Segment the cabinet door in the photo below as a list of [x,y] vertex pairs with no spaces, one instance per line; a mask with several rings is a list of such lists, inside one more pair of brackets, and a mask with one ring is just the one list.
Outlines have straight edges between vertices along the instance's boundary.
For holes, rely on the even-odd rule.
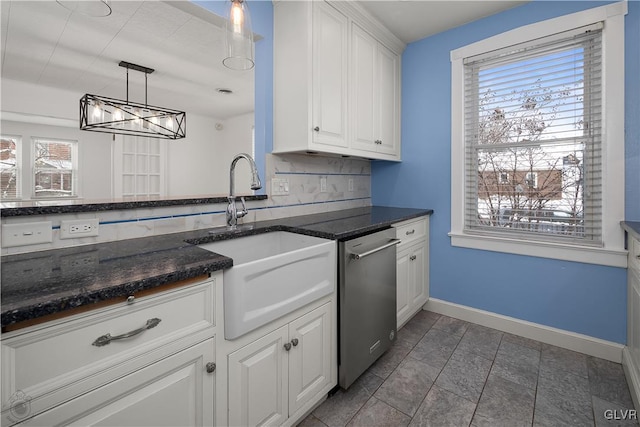
[[377,148],[378,152],[387,154],[398,155],[400,113],[399,94],[399,68],[400,58],[395,54],[380,43],[377,44],[376,68],[377,73],[376,90],[377,99],[374,101],[377,109],[375,122],[376,128],[375,134],[378,141]]
[[375,104],[377,100],[376,89],[376,56],[377,42],[367,33],[356,24],[352,24],[351,38],[352,42],[352,73],[353,77],[351,82],[352,92],[352,127],[353,131],[352,140],[352,148],[362,150],[377,151],[376,138],[376,117],[379,112]]
[[348,21],[345,16],[324,2],[318,2],[314,4],[313,17],[313,75],[312,79],[313,103],[312,113],[313,143],[324,144],[343,147],[347,147],[347,80],[348,76],[347,49],[347,39]]
[[628,269],[628,308],[627,345],[636,367],[640,369],[640,269],[633,267]]
[[409,295],[410,284],[409,273],[410,263],[409,258],[412,252],[406,251],[398,252],[397,263],[397,327],[401,326],[408,320],[410,315]]
[[331,339],[331,307],[329,303],[320,307],[290,323],[289,336],[292,346],[289,352],[289,413],[293,414],[303,405],[329,384],[331,371],[330,366],[332,350]]
[[35,426],[68,425],[77,426],[205,426],[214,424],[214,406],[215,372],[207,373],[206,364],[214,361],[215,352],[214,340],[210,339],[173,355],[32,418],[20,425]]
[[411,293],[410,298],[410,305],[415,309],[414,312],[418,310],[428,300],[428,283],[426,279],[427,272],[426,267],[427,260],[425,247],[424,243],[413,247],[409,259],[410,267],[409,278],[410,285],[409,289]]
[[284,326],[263,337],[229,355],[228,360],[228,380],[229,424],[238,426],[279,425],[288,418],[288,404],[286,391],[288,387],[287,353],[284,348],[284,344],[288,342],[288,327]]

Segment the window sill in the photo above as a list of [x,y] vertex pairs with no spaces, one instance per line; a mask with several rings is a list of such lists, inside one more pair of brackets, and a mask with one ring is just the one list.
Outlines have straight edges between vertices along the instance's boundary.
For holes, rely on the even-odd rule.
[[627,251],[623,249],[606,249],[545,242],[525,241],[500,237],[463,234],[450,232],[451,242],[452,246],[522,255],[593,264],[625,268],[627,267]]

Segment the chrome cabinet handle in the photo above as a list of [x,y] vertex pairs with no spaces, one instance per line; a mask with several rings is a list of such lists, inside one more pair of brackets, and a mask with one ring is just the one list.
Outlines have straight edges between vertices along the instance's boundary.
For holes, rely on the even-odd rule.
[[385,244],[379,247],[363,253],[352,253],[351,252],[350,257],[355,260],[358,260],[375,253],[382,250],[396,245],[400,243],[401,241],[397,239],[392,239],[392,240]]
[[290,351],[291,347],[291,343],[288,343],[288,342],[284,344],[284,347],[286,351]]
[[100,347],[108,344],[112,341],[124,339],[132,337],[141,333],[148,329],[154,328],[156,326],[161,322],[161,319],[157,318],[148,319],[145,325],[139,328],[123,334],[119,335],[113,336],[109,333],[106,334],[97,338],[92,344],[93,345]]
[[216,364],[214,362],[210,362],[206,364],[206,369],[207,373],[212,373],[214,372],[216,368]]
[[412,255],[410,258],[411,262],[412,261],[416,260],[417,256],[416,255]]
[[294,347],[298,345],[299,341],[297,338],[293,338],[291,342]]
[[313,130],[317,132],[321,131],[320,130],[320,129],[317,125]]
[[406,232],[406,235],[410,235],[415,233],[415,229],[413,229],[411,230]]

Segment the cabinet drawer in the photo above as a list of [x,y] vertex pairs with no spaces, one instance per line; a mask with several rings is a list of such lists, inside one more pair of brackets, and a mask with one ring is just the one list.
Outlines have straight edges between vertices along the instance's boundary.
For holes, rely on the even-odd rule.
[[396,230],[396,238],[401,240],[401,244],[402,246],[413,241],[426,238],[428,227],[428,218],[424,217],[417,220],[412,220],[392,225]]
[[[110,370],[120,371],[125,364],[133,369],[144,363],[149,363],[148,353],[154,358],[158,359],[176,351],[176,346],[186,346],[192,344],[190,337],[204,330],[214,330],[214,280],[203,283],[153,296],[141,298],[132,304],[113,306],[85,314],[3,335],[2,346],[2,399],[3,415],[16,395],[27,396],[35,410],[43,410],[107,381]],[[160,319],[157,325],[145,330],[145,326],[153,319]],[[128,333],[132,336],[114,339]],[[106,338],[107,334],[112,336],[111,342]]]

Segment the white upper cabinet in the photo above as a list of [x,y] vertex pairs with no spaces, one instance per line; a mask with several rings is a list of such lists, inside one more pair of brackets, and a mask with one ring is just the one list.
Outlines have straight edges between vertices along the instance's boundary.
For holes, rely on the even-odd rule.
[[348,23],[346,17],[327,4],[319,3],[313,14],[313,57],[312,114],[313,131],[311,140],[311,144],[324,144],[340,147],[347,147],[347,40]]
[[352,149],[392,156],[399,160],[400,154],[399,148],[400,98],[400,57],[375,39],[359,26],[355,22],[352,26],[352,54],[351,93],[352,109]]
[[274,153],[295,152],[313,152],[400,161],[400,55],[405,45],[356,4],[350,2],[300,1],[276,1],[274,8]]

